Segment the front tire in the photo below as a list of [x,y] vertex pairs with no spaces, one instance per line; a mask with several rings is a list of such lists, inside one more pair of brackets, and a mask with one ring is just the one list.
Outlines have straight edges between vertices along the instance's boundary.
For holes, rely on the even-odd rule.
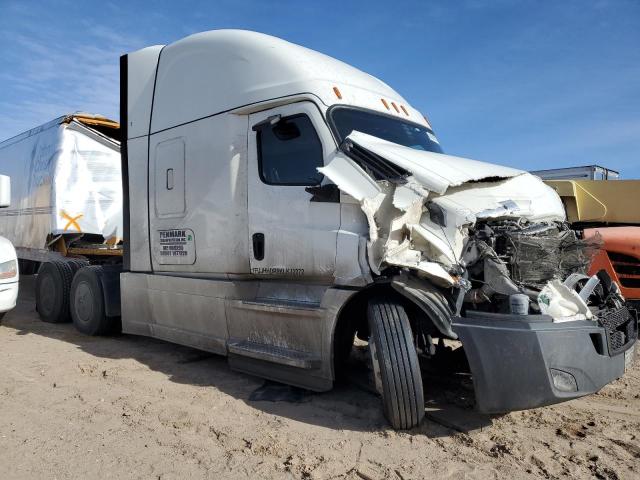
[[369,300],[368,309],[368,319],[370,331],[369,343],[376,387],[382,398],[385,415],[394,429],[409,429],[419,425],[425,414],[422,378],[410,324],[408,317],[402,305],[393,300],[382,298]]

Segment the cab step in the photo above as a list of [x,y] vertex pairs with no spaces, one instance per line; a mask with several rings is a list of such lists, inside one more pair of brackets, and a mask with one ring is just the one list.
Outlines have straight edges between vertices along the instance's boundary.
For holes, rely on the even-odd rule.
[[286,300],[276,299],[259,298],[259,299],[249,301],[245,300],[230,300],[229,303],[234,307],[240,309],[281,314],[290,315],[305,316],[320,317],[324,315],[325,311],[318,303],[302,302]]
[[311,354],[297,350],[244,340],[236,341],[228,341],[228,353],[269,362],[308,370],[318,368],[321,363],[321,359]]

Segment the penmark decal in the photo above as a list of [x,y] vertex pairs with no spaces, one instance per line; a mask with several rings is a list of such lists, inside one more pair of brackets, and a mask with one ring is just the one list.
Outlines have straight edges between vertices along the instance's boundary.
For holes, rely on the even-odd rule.
[[192,264],[195,263],[196,254],[195,247],[195,235],[191,229],[171,229],[167,230],[159,230],[157,239],[156,258],[159,264],[168,265]]

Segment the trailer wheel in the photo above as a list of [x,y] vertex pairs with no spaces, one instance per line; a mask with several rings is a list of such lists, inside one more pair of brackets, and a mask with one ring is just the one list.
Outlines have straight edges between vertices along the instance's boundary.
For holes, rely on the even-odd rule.
[[382,398],[385,415],[394,429],[409,429],[418,425],[425,415],[423,386],[419,364],[408,317],[402,305],[390,299],[377,298],[369,301],[368,310],[368,319],[370,331],[369,345],[376,387]]
[[102,284],[99,277],[101,266],[84,266],[78,270],[73,280],[71,288],[71,314],[74,324],[78,331],[88,335],[95,336],[104,335],[110,333],[114,326],[113,318],[105,316],[104,295]]
[[70,290],[73,276],[73,272],[71,268],[66,262],[60,261],[43,262],[38,271],[38,275],[36,281],[36,308],[42,321],[53,323],[69,322],[70,318],[69,305]]

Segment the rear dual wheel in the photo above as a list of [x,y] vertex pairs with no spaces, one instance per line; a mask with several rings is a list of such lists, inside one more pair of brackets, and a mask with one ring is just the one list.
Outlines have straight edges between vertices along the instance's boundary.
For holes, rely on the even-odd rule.
[[71,289],[71,297],[70,302],[71,314],[75,327],[81,332],[92,336],[103,335],[113,332],[115,323],[114,319],[105,315],[104,296],[101,282],[99,276],[101,266],[87,266],[80,269],[73,278]]
[[38,275],[36,281],[36,308],[42,321],[50,323],[58,323],[67,322],[71,319],[70,315],[69,302],[72,279],[75,273],[74,268],[69,262],[59,261],[43,262],[38,271]]
[[104,295],[100,275],[102,266],[90,266],[86,260],[76,259],[68,259],[64,261],[54,261],[42,263],[40,267],[36,281],[36,307],[41,319],[46,322],[53,323],[59,323],[72,321],[77,330],[88,335],[102,335],[110,333],[117,328],[117,319],[105,316]]

